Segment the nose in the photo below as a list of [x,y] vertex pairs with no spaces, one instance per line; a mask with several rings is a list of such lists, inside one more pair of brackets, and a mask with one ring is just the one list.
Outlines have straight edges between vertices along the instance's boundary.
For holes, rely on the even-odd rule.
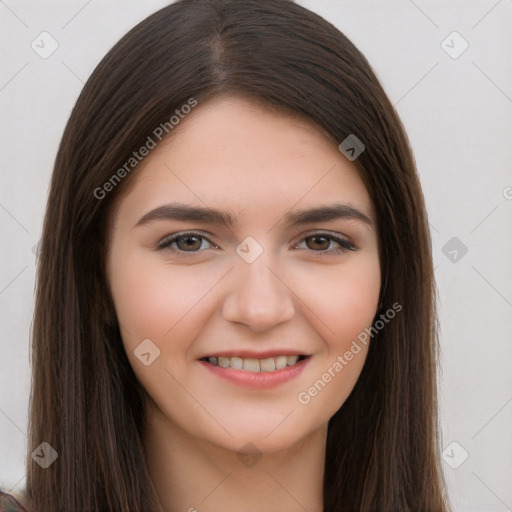
[[241,259],[236,262],[234,270],[230,274],[230,289],[222,307],[222,314],[225,319],[232,322],[243,323],[256,332],[264,331],[293,318],[295,311],[293,296],[290,285],[275,269],[276,265],[266,256],[267,252],[265,250],[254,262],[248,263]]

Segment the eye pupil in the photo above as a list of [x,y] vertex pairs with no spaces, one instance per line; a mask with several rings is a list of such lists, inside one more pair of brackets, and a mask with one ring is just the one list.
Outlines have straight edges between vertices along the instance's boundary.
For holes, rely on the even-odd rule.
[[[178,239],[176,243],[180,249],[199,249],[199,248],[201,244],[200,237],[196,236],[185,236],[187,237],[182,237]],[[179,247],[180,245],[180,241],[186,241],[186,243],[181,245],[183,247]],[[195,242],[197,245],[197,241],[199,241],[199,246],[195,247],[194,248],[194,244]],[[189,242],[192,241],[191,243]]]
[[[327,238],[323,236],[319,235],[314,235],[310,237],[308,237],[308,240],[319,240],[319,239],[324,241],[324,246],[326,241],[327,244],[327,247],[320,247],[321,250],[325,250],[329,246],[330,240]],[[318,249],[319,247],[317,242],[314,243],[318,246],[316,248]],[[320,242],[320,245],[322,245],[322,242]]]

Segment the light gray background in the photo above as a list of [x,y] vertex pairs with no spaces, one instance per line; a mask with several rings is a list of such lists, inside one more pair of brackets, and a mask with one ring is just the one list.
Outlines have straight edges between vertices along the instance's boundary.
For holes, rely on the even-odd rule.
[[[503,511],[512,509],[512,313],[512,171],[512,0],[453,0],[449,2],[418,0],[301,0],[301,4],[317,12],[337,26],[366,55],[403,120],[413,148],[427,202],[432,231],[441,320],[442,370],[440,388],[443,464],[455,511]],[[0,224],[2,244],[0,267],[0,487],[16,491],[25,485],[24,462],[30,377],[28,336],[32,318],[35,274],[34,246],[39,240],[51,170],[62,132],[81,87],[97,63],[118,39],[136,23],[169,2],[162,0],[80,0],[56,1],[0,0],[0,44],[2,59],[0,70]],[[60,44],[54,54],[43,60],[30,45],[45,30]],[[470,47],[456,59],[446,52],[459,53],[464,41],[448,34],[457,31]],[[455,236],[459,247],[444,246]],[[461,258],[461,242],[469,249]],[[470,455],[461,465],[465,452]]]

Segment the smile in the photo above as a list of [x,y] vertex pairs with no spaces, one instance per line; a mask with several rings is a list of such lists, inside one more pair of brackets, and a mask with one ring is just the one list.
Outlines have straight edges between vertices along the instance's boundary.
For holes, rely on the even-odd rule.
[[238,387],[242,387],[257,390],[264,390],[277,387],[296,378],[301,374],[312,359],[311,355],[280,354],[275,352],[260,354],[259,359],[253,356],[257,354],[246,353],[235,355],[228,353],[221,355],[209,355],[198,360],[201,365],[211,374]]
[[215,356],[203,358],[202,360],[214,366],[249,372],[272,372],[296,365],[299,362],[307,357],[303,355],[280,355],[280,356],[261,359],[238,357],[239,356],[229,357],[215,357]]

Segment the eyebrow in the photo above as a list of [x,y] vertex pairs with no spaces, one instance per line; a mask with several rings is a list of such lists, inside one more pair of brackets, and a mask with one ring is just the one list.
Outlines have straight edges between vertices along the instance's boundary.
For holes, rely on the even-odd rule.
[[[179,203],[172,203],[155,208],[147,213],[139,220],[135,226],[145,225],[152,221],[159,220],[174,220],[202,222],[207,224],[224,226],[229,229],[237,224],[237,219],[231,212],[223,210],[219,210],[206,207],[192,206]],[[291,211],[284,215],[284,225],[297,226],[312,223],[323,222],[340,219],[358,220],[373,228],[375,223],[371,218],[359,210],[347,204],[337,203],[320,206],[307,209]]]

